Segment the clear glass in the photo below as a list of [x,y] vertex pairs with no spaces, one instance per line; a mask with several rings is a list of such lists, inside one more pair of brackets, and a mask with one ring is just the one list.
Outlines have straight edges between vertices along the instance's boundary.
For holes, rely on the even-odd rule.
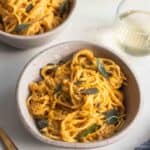
[[117,9],[116,18],[117,21],[115,31],[115,37],[120,46],[127,52],[134,55],[143,55],[150,54],[150,0],[122,0],[119,5]]

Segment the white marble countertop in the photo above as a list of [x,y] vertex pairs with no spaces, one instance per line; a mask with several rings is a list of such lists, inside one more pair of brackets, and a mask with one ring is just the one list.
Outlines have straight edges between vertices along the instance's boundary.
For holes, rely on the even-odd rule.
[[[7,132],[12,138],[20,150],[32,150],[36,149],[41,150],[60,150],[62,149],[47,145],[42,143],[33,138],[24,128],[21,123],[18,116],[16,109],[15,89],[18,77],[24,66],[34,55],[46,48],[57,43],[65,41],[76,40],[84,40],[111,47],[113,51],[122,57],[126,62],[130,64],[138,78],[140,84],[142,96],[142,102],[144,103],[144,107],[138,117],[135,123],[133,124],[131,132],[119,141],[116,143],[106,147],[94,149],[95,150],[101,149],[104,150],[133,150],[135,146],[141,143],[150,138],[150,98],[149,94],[150,86],[150,56],[141,57],[137,57],[131,56],[125,53],[119,48],[114,44],[111,32],[104,33],[103,26],[111,24],[114,18],[115,14],[115,10],[119,1],[115,0],[78,0],[78,5],[73,19],[71,23],[65,31],[56,39],[48,45],[38,48],[27,50],[22,51],[8,46],[0,43],[0,127],[4,128]],[[0,143],[0,150],[3,149]]]

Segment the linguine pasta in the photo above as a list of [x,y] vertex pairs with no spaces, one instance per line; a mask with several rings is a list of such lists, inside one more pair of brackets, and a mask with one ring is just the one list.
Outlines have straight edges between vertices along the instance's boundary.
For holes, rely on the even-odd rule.
[[123,125],[125,121],[125,114],[124,97],[123,92],[119,89],[126,83],[125,81],[126,79],[119,66],[115,62],[110,59],[106,58],[98,58],[94,56],[93,52],[87,49],[83,49],[75,54],[73,58],[64,63],[54,64],[49,64],[43,67],[40,72],[42,79],[37,82],[32,82],[29,86],[30,94],[27,100],[27,106],[37,125],[37,126],[42,134],[52,139],[65,141],[68,142],[89,142],[97,140],[101,140],[110,137],[116,133]]
[[0,30],[4,31],[8,33],[16,34],[21,35],[34,35],[46,32],[51,30],[61,24],[67,16],[68,15],[71,4],[71,0],[0,0]]

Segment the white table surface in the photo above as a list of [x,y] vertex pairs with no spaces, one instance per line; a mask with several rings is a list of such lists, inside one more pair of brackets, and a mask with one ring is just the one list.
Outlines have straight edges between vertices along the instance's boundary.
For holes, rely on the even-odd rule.
[[[150,95],[149,97],[150,89],[150,56],[141,57],[137,57],[131,56],[125,53],[119,48],[114,44],[111,32],[104,33],[103,26],[111,24],[114,18],[116,8],[119,1],[117,0],[78,0],[78,3],[76,11],[70,25],[68,27],[60,36],[48,45],[38,48],[27,50],[22,51],[8,46],[0,43],[0,127],[4,128],[14,141],[20,150],[36,150],[34,149],[43,150],[62,150],[60,149],[40,142],[35,139],[25,130],[20,121],[16,110],[16,106],[15,89],[18,77],[24,66],[34,55],[46,48],[50,46],[64,41],[77,40],[85,40],[89,41],[109,47],[123,59],[133,68],[135,73],[137,77],[141,88],[142,102],[144,106],[132,128],[131,132],[119,141],[116,143],[106,147],[94,149],[95,150],[101,149],[104,150],[133,150],[135,146],[139,145],[141,143],[150,138]],[[0,150],[4,149],[0,143]]]

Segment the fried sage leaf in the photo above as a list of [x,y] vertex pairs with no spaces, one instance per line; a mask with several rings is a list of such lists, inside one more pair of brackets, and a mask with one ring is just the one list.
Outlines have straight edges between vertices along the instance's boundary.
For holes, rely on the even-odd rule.
[[113,109],[111,110],[110,110],[104,113],[104,114],[106,118],[106,122],[109,124],[116,124],[117,123],[119,118],[119,114],[118,110],[114,109]]
[[94,124],[88,128],[77,135],[77,139],[79,140],[84,137],[85,137],[89,134],[94,132],[100,128],[102,126],[95,124]]
[[81,90],[81,93],[89,95],[94,94],[96,94],[100,91],[96,88],[87,88],[89,89]]
[[31,3],[26,7],[26,11],[27,13],[31,11],[33,7],[33,4]]
[[58,92],[62,91],[62,84],[59,84],[55,90],[54,89],[54,94]]
[[109,77],[109,75],[105,69],[103,65],[103,64],[100,63],[99,59],[96,60],[96,61],[99,73],[100,72],[107,80]]
[[59,11],[61,17],[63,17],[64,14],[69,11],[69,1],[68,0],[64,0],[64,1],[61,5]]
[[17,32],[18,33],[23,31],[27,29],[30,25],[31,24],[18,24],[15,28],[15,32]]
[[38,128],[38,129],[42,129],[48,126],[48,120],[46,119],[36,119],[35,121]]
[[78,81],[74,82],[75,86],[76,84],[77,86],[82,84],[84,82],[80,80],[76,80]]

